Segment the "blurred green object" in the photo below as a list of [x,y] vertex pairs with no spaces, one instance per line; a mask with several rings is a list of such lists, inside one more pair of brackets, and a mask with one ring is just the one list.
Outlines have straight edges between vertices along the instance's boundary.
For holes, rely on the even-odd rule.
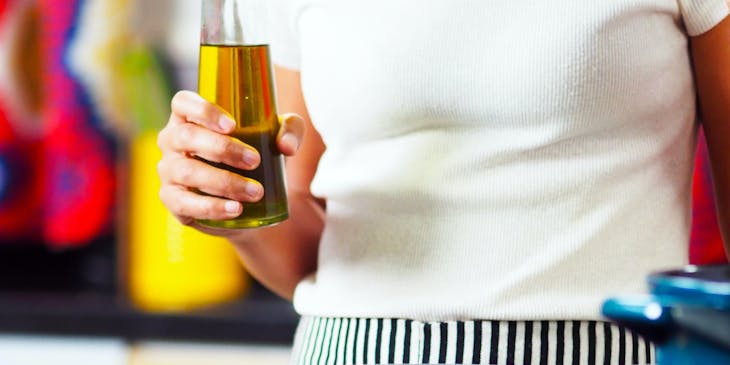
[[148,47],[142,46],[132,46],[120,61],[120,75],[125,103],[129,110],[129,114],[133,122],[132,134],[136,134],[151,130],[160,130],[166,123],[170,113],[170,101],[173,95],[173,91],[169,68],[164,68],[164,57],[159,53]]

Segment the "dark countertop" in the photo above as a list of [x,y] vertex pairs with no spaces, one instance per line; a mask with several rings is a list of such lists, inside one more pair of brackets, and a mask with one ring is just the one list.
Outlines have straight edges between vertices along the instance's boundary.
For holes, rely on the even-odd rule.
[[298,318],[291,304],[258,287],[254,288],[246,298],[217,307],[185,313],[152,314],[136,310],[124,298],[102,293],[26,293],[0,292],[0,334],[62,335],[122,338],[129,341],[146,340],[172,340],[291,345]]
[[47,249],[42,244],[26,242],[4,242],[0,238],[0,334],[43,335],[61,335],[122,338],[129,341],[146,340],[170,340],[291,345],[298,318],[291,305],[254,282],[246,297],[217,307],[185,313],[152,314],[136,310],[119,290],[117,248],[113,237],[105,237],[79,249],[55,251]]

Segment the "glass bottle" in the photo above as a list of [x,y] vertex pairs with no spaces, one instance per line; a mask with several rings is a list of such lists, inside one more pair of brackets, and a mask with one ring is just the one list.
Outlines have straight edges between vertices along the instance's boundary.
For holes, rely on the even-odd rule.
[[260,182],[264,188],[264,197],[258,203],[245,203],[242,214],[235,219],[219,221],[201,220],[199,224],[221,228],[257,228],[277,223],[289,218],[282,157],[278,150],[276,139],[279,129],[272,70],[267,41],[266,25],[267,21],[266,0],[203,0],[199,74],[199,92],[202,97],[219,106],[235,120],[236,128],[232,136],[258,150],[261,156],[261,164],[256,170],[248,171],[217,163],[205,161],[210,164]]

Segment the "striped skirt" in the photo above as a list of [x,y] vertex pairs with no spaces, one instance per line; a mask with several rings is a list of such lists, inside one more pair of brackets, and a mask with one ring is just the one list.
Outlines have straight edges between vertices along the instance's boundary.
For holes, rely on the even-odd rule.
[[654,346],[650,342],[622,327],[607,322],[593,321],[468,321],[426,322],[398,319],[380,319],[303,317],[298,327],[293,350],[292,364],[298,365],[375,364],[455,364],[536,365],[573,364],[588,365],[653,364],[655,356]]

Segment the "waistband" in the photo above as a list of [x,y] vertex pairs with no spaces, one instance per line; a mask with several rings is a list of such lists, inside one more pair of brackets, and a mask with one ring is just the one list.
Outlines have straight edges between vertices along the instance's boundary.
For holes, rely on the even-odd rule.
[[321,364],[458,364],[589,365],[653,364],[655,360],[655,350],[653,344],[622,326],[603,321],[496,321],[480,320],[436,322],[423,322],[405,319],[363,318],[303,317],[298,327],[293,351],[292,364],[300,365]]

